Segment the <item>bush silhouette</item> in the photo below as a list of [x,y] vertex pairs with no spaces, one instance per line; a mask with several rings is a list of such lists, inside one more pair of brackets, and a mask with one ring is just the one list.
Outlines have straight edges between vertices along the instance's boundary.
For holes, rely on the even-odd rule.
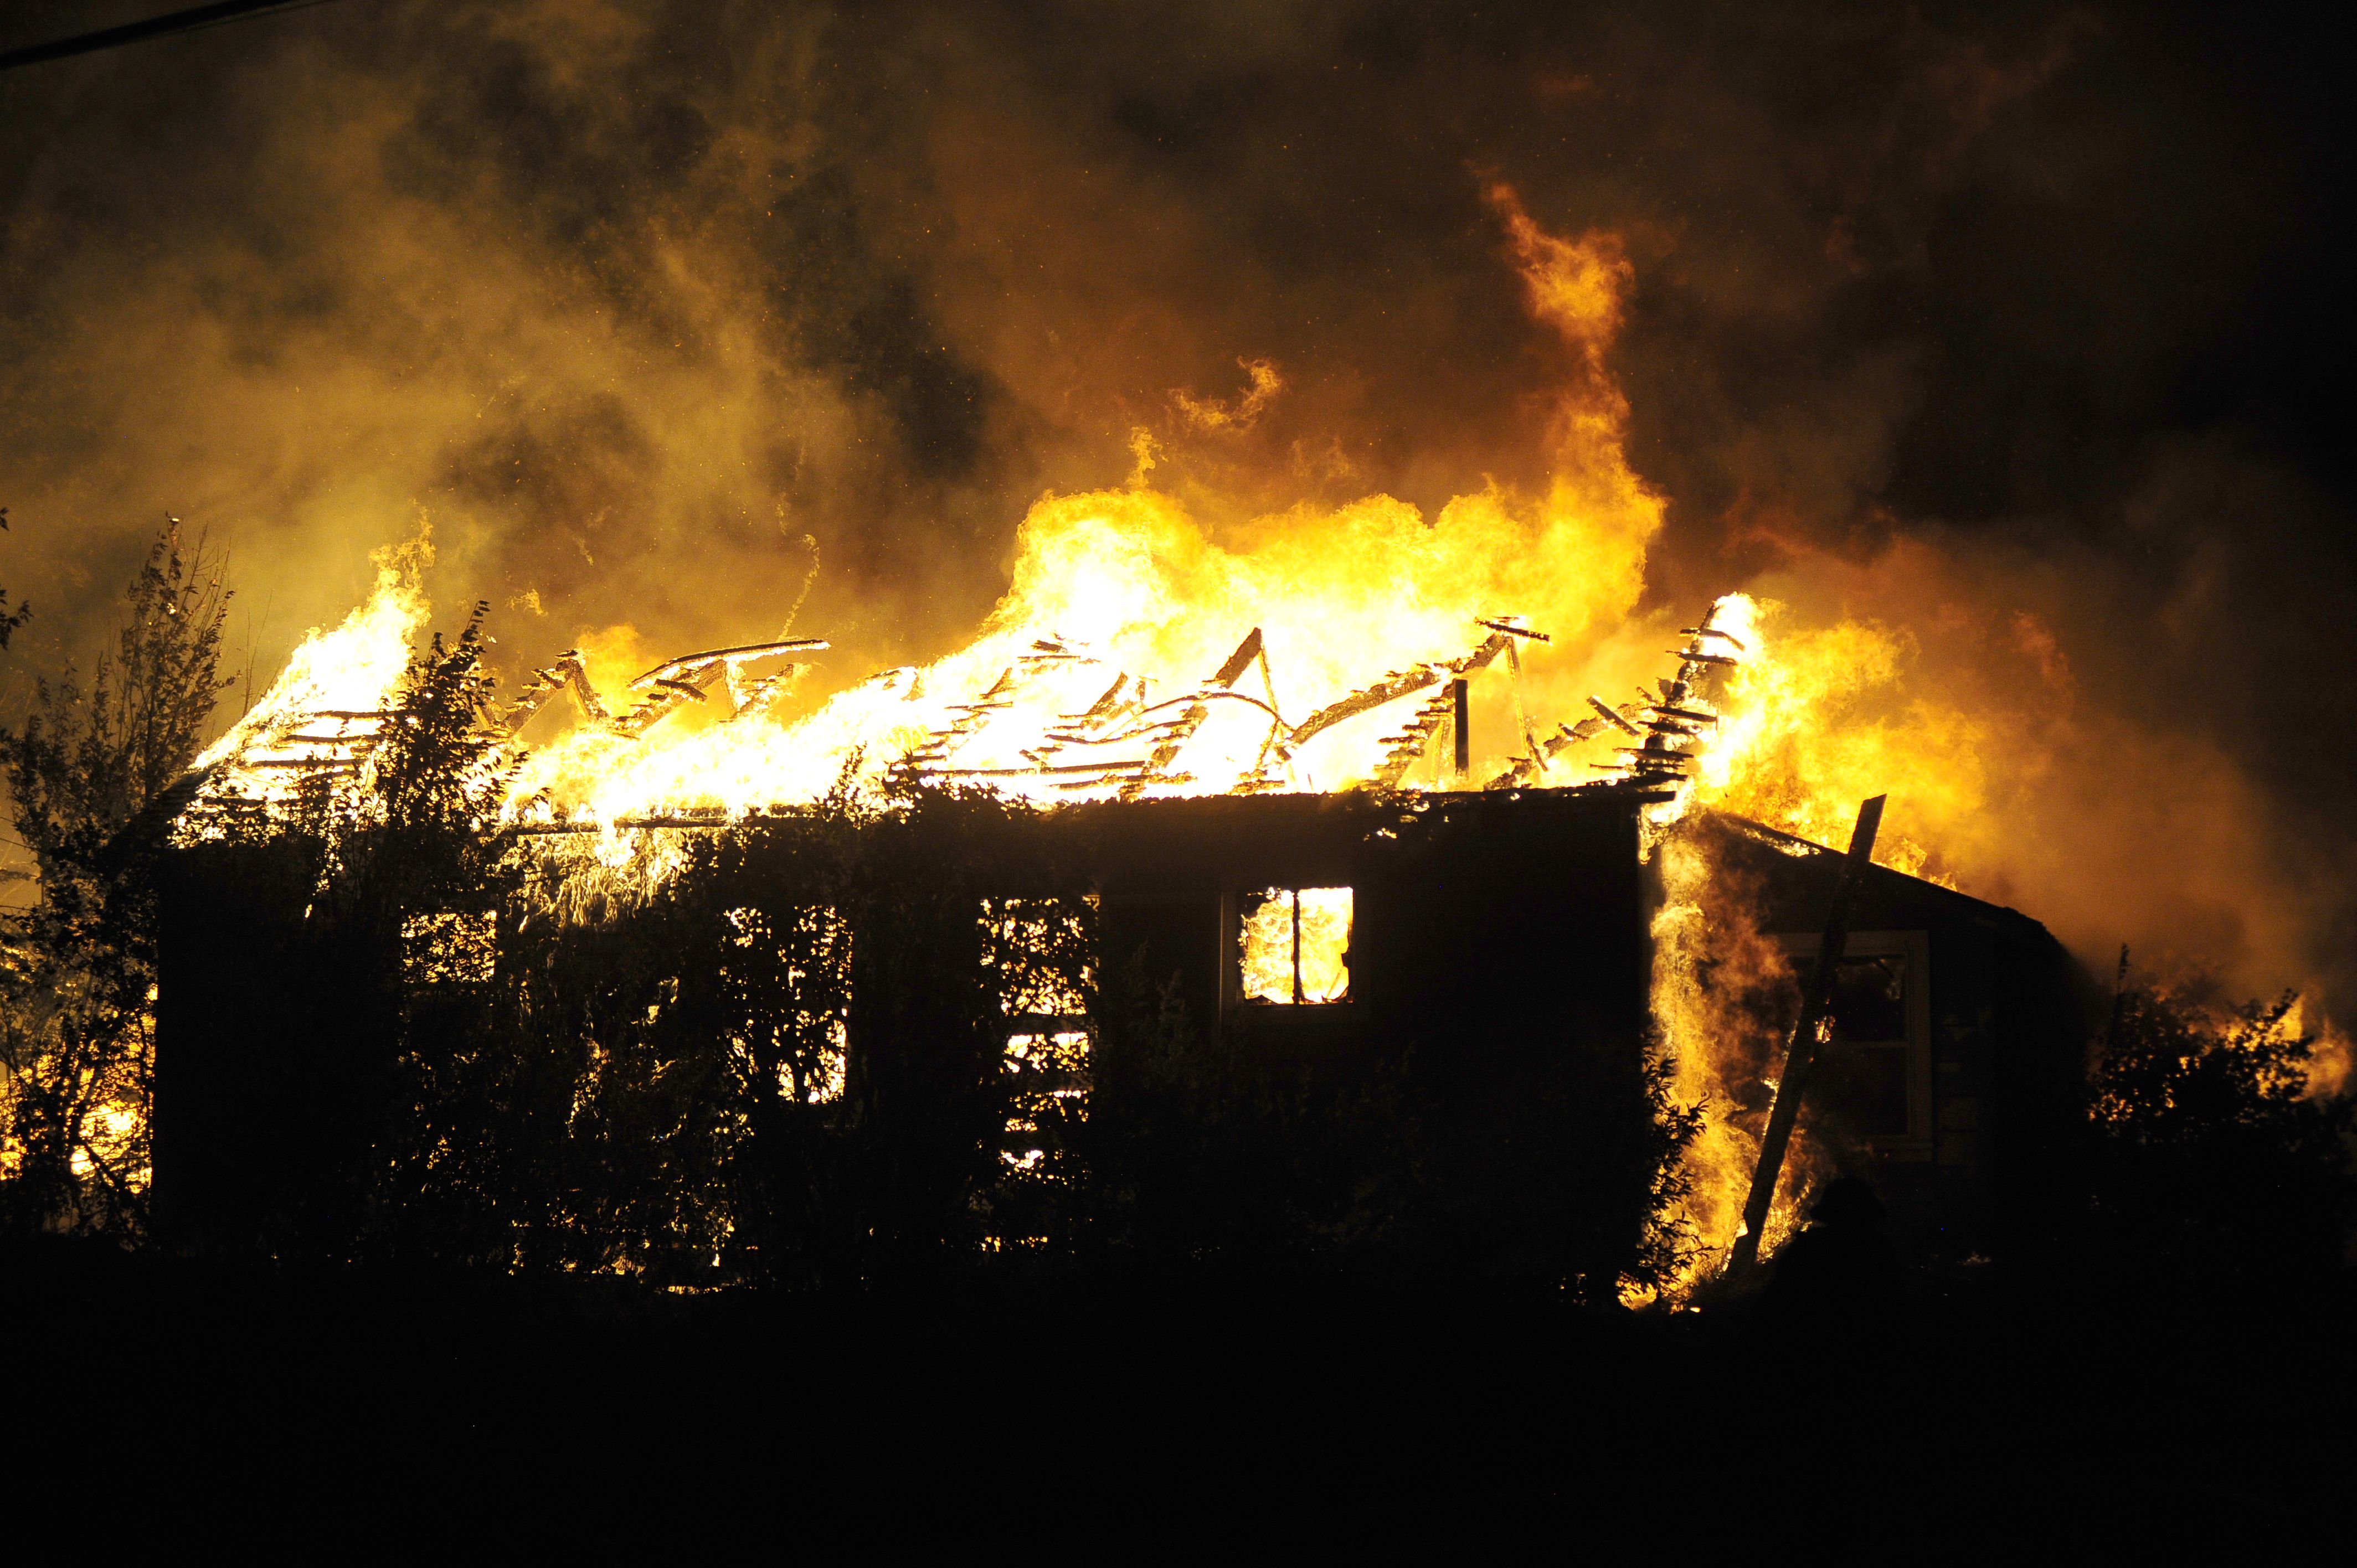
[[2357,1203],[2351,1165],[2352,1101],[2309,1095],[2309,1070],[2313,1041],[2295,1029],[2293,997],[2213,1015],[2150,986],[2123,984],[2093,1073],[2090,1119],[2091,1247],[2104,1266],[2126,1278],[2165,1279],[2172,1288],[2211,1294],[2269,1290],[2319,1281],[2340,1269]]

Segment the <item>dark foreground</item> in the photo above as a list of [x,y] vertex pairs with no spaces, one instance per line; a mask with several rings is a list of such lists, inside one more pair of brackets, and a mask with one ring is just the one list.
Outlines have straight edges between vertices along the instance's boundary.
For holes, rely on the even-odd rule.
[[1438,1528],[1471,1550],[1537,1529],[1561,1551],[1635,1524],[1663,1550],[1726,1530],[1805,1544],[1855,1527],[1904,1550],[1995,1532],[2029,1545],[2052,1529],[2224,1528],[2252,1542],[2331,1517],[2345,1479],[2352,1363],[2347,1296],[2291,1304],[2168,1297],[2126,1310],[2087,1286],[2063,1291],[1985,1276],[1914,1277],[1905,1307],[1889,1321],[1768,1323],[1743,1306],[1669,1316],[1580,1315],[1544,1300],[1318,1282],[937,1283],[845,1302],[648,1294],[619,1282],[291,1273],[256,1264],[131,1256],[56,1241],[1,1253],[16,1441],[65,1456],[59,1486],[118,1479],[131,1513],[186,1488],[190,1524],[352,1509],[393,1530],[463,1515],[619,1531],[770,1528],[802,1540],[925,1530],[1045,1548],[1067,1520],[1092,1518],[1095,1542],[1140,1548],[1207,1530],[1245,1543]]

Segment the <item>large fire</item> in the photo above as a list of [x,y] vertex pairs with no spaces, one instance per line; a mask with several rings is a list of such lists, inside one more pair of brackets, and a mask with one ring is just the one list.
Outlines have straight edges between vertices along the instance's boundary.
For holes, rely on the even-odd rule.
[[[1332,510],[1304,506],[1230,527],[1210,527],[1139,473],[1127,488],[1042,498],[1020,523],[1008,589],[976,637],[943,659],[845,682],[823,640],[785,627],[749,629],[764,637],[630,671],[603,651],[633,639],[585,629],[584,650],[527,678],[510,714],[521,764],[504,810],[516,823],[564,832],[581,862],[661,875],[664,833],[817,800],[846,777],[873,785],[897,769],[996,789],[1039,802],[1234,792],[1633,786],[1644,790],[1668,900],[1656,923],[1655,1008],[1684,1099],[1723,1107],[1722,1019],[1696,964],[1730,940],[1700,919],[1696,890],[1709,871],[1675,829],[1695,806],[1724,805],[1803,836],[1837,840],[1862,793],[1946,799],[1975,787],[1970,733],[1928,747],[1906,727],[1830,732],[1826,716],[1860,686],[1889,680],[1897,639],[1867,624],[1782,632],[1776,606],[1729,594],[1696,623],[1641,607],[1646,560],[1665,505],[1631,469],[1623,443],[1628,408],[1606,365],[1631,274],[1614,236],[1546,234],[1501,187],[1491,192],[1532,313],[1569,346],[1573,368],[1549,418],[1551,482],[1537,495],[1492,487],[1455,498],[1432,516],[1382,494]],[[205,755],[207,800],[285,801],[305,776],[359,779],[428,614],[412,551],[383,555],[378,592],[341,625],[307,639],[265,698]],[[1261,990],[1342,994],[1348,972],[1296,957],[1348,927],[1347,889],[1262,902],[1246,946],[1269,957]],[[1751,1135],[1714,1118],[1692,1155],[1686,1222],[1709,1252],[1732,1240],[1751,1165]],[[1900,833],[1889,859],[1921,870],[1925,851]],[[1277,395],[1275,371],[1258,365],[1252,397]],[[814,703],[796,686],[836,688]]]

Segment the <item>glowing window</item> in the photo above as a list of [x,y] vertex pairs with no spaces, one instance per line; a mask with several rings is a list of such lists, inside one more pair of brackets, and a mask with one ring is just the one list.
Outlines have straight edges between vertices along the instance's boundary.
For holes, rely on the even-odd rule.
[[[1056,1185],[1067,1180],[1066,1140],[1072,1128],[1088,1119],[1092,1035],[1087,1008],[1092,989],[1094,933],[1088,905],[1081,900],[1001,898],[981,902],[984,975],[1009,1025],[1003,1058],[1008,1107],[1000,1150],[1002,1163],[1025,1179]],[[1025,1245],[1044,1244],[1045,1238],[1017,1229],[996,1239]]]
[[1240,950],[1243,994],[1248,1002],[1285,1004],[1324,1004],[1349,1000],[1353,890],[1345,888],[1267,889],[1247,895],[1243,900]]
[[982,961],[987,982],[998,994],[1001,1009],[1009,1017],[1061,1020],[1076,1027],[1088,1015],[1087,993],[1094,984],[1090,959],[1094,937],[1085,909],[1075,904],[1051,899],[1003,898],[981,901]]
[[717,979],[720,999],[734,1014],[727,1039],[757,1076],[771,1076],[784,1097],[813,1105],[840,1100],[846,1084],[852,929],[837,910],[827,906],[801,906],[772,910],[743,906],[721,913],[726,930]]
[[1006,1165],[1052,1180],[1060,1176],[1056,1157],[1062,1148],[1061,1135],[1071,1124],[1085,1121],[1088,1115],[1092,1036],[1085,1031],[1061,1031],[1051,1034],[1010,1035],[1001,1061],[1008,1078],[1008,1106],[999,1157]]

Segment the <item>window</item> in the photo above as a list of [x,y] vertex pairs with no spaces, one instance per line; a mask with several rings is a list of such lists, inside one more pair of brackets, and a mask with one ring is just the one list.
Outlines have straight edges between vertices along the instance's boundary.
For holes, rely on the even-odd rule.
[[1264,889],[1245,895],[1240,902],[1239,955],[1242,995],[1247,1003],[1291,1005],[1341,1003],[1349,1000],[1353,890],[1343,888]]
[[[982,964],[1006,1025],[1001,1068],[1006,1076],[1007,1108],[999,1151],[1002,1163],[1022,1176],[1052,1184],[1063,1181],[1067,1134],[1088,1116],[1093,1035],[1088,1010],[1093,982],[1094,929],[1090,908],[1071,900],[1001,898],[982,903]],[[998,1240],[1024,1242],[1038,1239],[1012,1233]]]
[[1853,1133],[1870,1137],[1905,1136],[1909,1130],[1908,1076],[1910,1045],[1906,1025],[1907,965],[1904,955],[1846,955],[1836,967],[1831,1004],[1832,1036],[1813,1087],[1822,1105],[1836,1110]]
[[[1931,1133],[1928,980],[1928,940],[1922,932],[1853,932],[1835,972],[1830,1008],[1830,1038],[1816,1055],[1806,1090],[1807,1109],[1867,1143],[1894,1149],[1919,1143],[1928,1148]],[[1805,977],[1822,939],[1813,936],[1783,939],[1797,977]]]
[[1089,1107],[1091,1035],[1082,1029],[1044,1034],[1019,1034],[1007,1036],[1002,1058],[1002,1069],[1008,1077],[1008,1108],[1000,1147],[1001,1163],[1028,1173],[1053,1176],[1049,1163],[1062,1146],[1061,1135],[1071,1125],[1086,1120]]
[[798,906],[770,910],[748,906],[726,910],[716,983],[721,1004],[734,1015],[728,1039],[759,1076],[770,1076],[785,1098],[813,1105],[839,1100],[846,1083],[851,929],[839,911],[828,906]]
[[1089,908],[1081,904],[1053,899],[995,898],[981,901],[982,962],[987,985],[996,993],[1002,1012],[1010,1018],[1060,1023],[1068,1027],[1083,1027],[1089,1008],[1088,993],[1093,986],[1094,932]]

